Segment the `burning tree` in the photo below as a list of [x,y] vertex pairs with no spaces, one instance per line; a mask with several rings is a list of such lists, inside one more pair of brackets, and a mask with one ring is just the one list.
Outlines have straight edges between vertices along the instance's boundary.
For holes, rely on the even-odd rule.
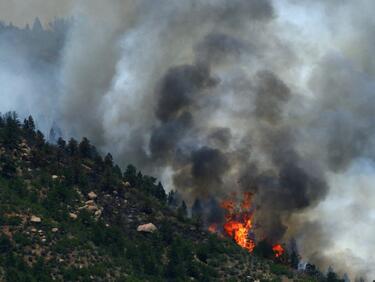
[[234,200],[226,200],[222,202],[221,206],[226,212],[225,217],[225,221],[223,228],[226,234],[230,237],[234,239],[237,244],[251,252],[252,252],[255,246],[255,242],[251,237],[251,233],[253,226],[253,212],[251,208],[251,201],[252,193],[244,193],[244,198],[241,204],[238,206]]
[[[241,202],[235,200],[235,193],[232,198],[222,201],[220,206],[225,212],[225,221],[222,227],[222,230],[224,234],[230,237],[240,246],[250,252],[253,252],[257,245],[255,239],[253,218],[255,210],[252,206],[252,202],[253,194],[250,192],[245,192]],[[270,245],[267,243],[269,247],[269,253],[276,258],[281,258],[285,251],[281,244]],[[221,231],[217,224],[211,224],[208,228],[209,232],[213,233],[217,233]],[[261,242],[259,248],[263,247]],[[269,255],[263,255],[267,257]]]

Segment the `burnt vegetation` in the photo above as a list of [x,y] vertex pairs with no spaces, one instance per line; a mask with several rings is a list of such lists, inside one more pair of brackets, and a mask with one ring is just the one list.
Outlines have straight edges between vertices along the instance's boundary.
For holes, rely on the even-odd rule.
[[[0,281],[7,281],[252,281],[256,280],[271,281],[280,281],[283,276],[300,281],[339,281],[338,277],[332,270],[326,278],[312,265],[308,265],[305,272],[297,271],[299,259],[297,250],[293,249],[279,258],[274,258],[271,247],[266,241],[258,243],[253,255],[236,245],[232,240],[208,233],[203,226],[202,217],[205,202],[198,199],[193,203],[190,218],[188,206],[176,192],[165,193],[163,186],[153,176],[144,175],[131,164],[124,171],[115,164],[111,154],[102,155],[85,137],[79,143],[76,139],[65,140],[60,137],[54,145],[46,142],[43,134],[37,129],[31,116],[21,123],[14,112],[0,115]],[[137,230],[141,224],[151,223],[157,228],[144,233]],[[206,168],[201,168],[196,173],[206,173]],[[215,152],[207,152],[216,157]]]

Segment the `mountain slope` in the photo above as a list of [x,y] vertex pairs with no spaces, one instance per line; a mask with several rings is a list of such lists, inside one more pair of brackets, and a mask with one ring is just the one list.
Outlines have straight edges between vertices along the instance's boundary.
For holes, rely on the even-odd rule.
[[166,195],[162,186],[155,178],[143,175],[130,165],[124,173],[114,164],[110,153],[104,159],[85,137],[79,144],[73,139],[66,143],[61,137],[56,145],[46,144],[43,134],[35,129],[34,120],[30,117],[21,124],[13,112],[0,117],[0,281],[7,281],[252,281],[256,280],[275,281],[287,276],[300,280],[313,280],[313,277],[294,272],[287,266],[254,256],[239,247],[230,240],[212,235],[203,230],[198,219],[188,219],[184,209],[171,209],[166,203]]

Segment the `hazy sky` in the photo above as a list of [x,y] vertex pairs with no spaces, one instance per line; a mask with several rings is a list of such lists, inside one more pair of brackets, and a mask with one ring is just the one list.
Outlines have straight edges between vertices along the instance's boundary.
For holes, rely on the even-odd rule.
[[[56,17],[64,16],[69,13],[70,8],[74,0],[0,0],[0,20],[7,22],[11,22],[16,25],[21,26],[25,25],[27,23],[32,23],[35,17],[39,17],[43,22],[47,22]],[[43,10],[44,12],[42,15],[37,12],[40,11]]]

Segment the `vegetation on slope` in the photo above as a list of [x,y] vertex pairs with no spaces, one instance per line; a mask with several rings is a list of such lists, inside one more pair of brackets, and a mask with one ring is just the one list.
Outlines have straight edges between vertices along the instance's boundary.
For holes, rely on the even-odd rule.
[[[32,116],[20,123],[15,113],[9,113],[0,117],[0,281],[185,281],[279,281],[282,276],[313,280],[323,279],[317,271],[313,276],[299,275],[286,264],[277,264],[273,261],[252,255],[227,239],[219,238],[202,230],[199,218],[190,219],[186,217],[186,205],[176,209],[170,208],[162,185],[150,176],[144,175],[130,164],[124,172],[114,163],[110,153],[103,158],[85,137],[79,144],[74,138],[67,142],[60,138],[56,145],[46,143],[43,134],[36,129]],[[152,223],[158,228],[156,232],[137,232],[138,225]]]

